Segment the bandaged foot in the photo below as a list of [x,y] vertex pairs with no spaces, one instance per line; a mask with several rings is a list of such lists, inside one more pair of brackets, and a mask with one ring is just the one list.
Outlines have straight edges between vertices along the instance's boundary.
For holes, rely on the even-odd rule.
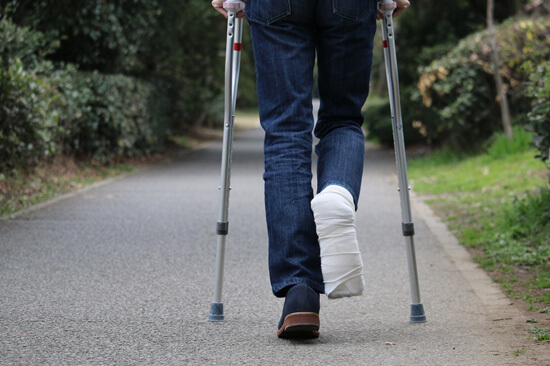
[[336,185],[329,185],[310,202],[313,213],[320,246],[321,266],[325,287],[325,292],[330,299],[362,295],[364,287],[362,268],[363,264],[357,241],[355,222],[355,209],[352,195],[347,189]]

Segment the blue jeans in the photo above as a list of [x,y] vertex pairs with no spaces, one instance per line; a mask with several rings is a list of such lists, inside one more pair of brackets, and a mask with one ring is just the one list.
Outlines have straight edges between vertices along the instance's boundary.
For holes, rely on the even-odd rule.
[[315,148],[318,159],[317,173],[318,191],[333,184],[347,188],[351,193],[357,206],[362,176],[364,153],[364,136],[361,129],[363,121],[361,109],[368,95],[373,43],[376,25],[376,0],[247,0],[246,15],[251,31],[256,66],[260,120],[265,133],[264,149],[265,161],[265,203],[269,242],[269,267],[273,294],[283,297],[291,286],[300,283],[306,284],[321,294],[324,290],[320,261],[320,252],[310,202],[313,198],[311,165],[313,120],[312,108],[313,72],[316,54],[318,69],[318,88],[320,99],[319,117],[314,133],[320,141]]

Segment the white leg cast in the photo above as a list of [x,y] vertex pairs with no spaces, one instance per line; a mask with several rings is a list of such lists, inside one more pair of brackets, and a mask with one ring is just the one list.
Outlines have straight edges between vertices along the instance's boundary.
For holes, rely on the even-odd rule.
[[321,267],[325,285],[325,292],[330,299],[362,295],[364,289],[363,270],[363,264],[357,240],[355,221],[355,208],[352,195],[347,189],[336,185],[330,185],[312,199],[311,206],[315,220],[321,255]]

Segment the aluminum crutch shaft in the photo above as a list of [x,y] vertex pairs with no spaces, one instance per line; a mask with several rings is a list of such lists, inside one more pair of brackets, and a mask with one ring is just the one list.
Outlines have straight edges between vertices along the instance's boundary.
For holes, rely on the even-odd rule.
[[414,235],[414,225],[412,219],[409,190],[406,158],[402,117],[400,99],[399,84],[394,29],[392,16],[397,4],[392,0],[378,0],[378,10],[383,14],[382,23],[382,33],[386,71],[390,104],[395,151],[400,200],[402,215],[402,228],[405,239],[411,294],[411,311],[410,322],[425,322],[426,318],[422,302],[421,302],[417,269],[416,256],[413,237]]
[[242,19],[237,18],[236,14],[245,8],[245,2],[238,0],[228,0],[222,5],[228,14],[225,71],[224,125],[224,130],[222,148],[221,175],[218,218],[216,231],[217,235],[217,244],[215,278],[213,302],[210,310],[209,321],[218,322],[224,321],[224,317],[222,297],[223,279],[226,239],[228,232],[228,213],[231,169],[232,153],[233,131],[237,89],[240,70],[240,56],[242,37]]

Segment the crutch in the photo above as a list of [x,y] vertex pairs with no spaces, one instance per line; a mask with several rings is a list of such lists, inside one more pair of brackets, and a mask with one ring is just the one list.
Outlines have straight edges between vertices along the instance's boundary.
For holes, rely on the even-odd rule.
[[399,190],[402,215],[402,231],[405,238],[407,255],[412,304],[411,309],[410,322],[425,322],[426,318],[422,302],[420,296],[415,250],[413,238],[414,232],[414,225],[412,220],[409,191],[406,157],[400,99],[398,72],[395,45],[394,31],[392,15],[397,6],[396,2],[392,0],[378,0],[378,9],[383,14],[382,23],[382,33],[384,53],[392,122]]
[[225,71],[225,93],[224,116],[224,127],[221,168],[221,178],[219,198],[219,208],[217,226],[217,247],[215,277],[214,295],[210,310],[209,321],[216,322],[224,321],[224,317],[222,297],[223,275],[226,238],[228,231],[228,213],[231,169],[232,153],[233,131],[236,100],[240,68],[242,33],[243,21],[235,15],[245,8],[245,2],[238,0],[226,0],[222,5],[228,14]]

